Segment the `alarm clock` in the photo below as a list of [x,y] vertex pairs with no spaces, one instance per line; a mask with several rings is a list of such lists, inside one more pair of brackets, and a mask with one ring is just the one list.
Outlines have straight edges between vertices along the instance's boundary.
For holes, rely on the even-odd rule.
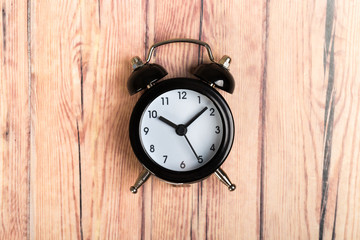
[[[145,64],[138,56],[131,59],[133,70],[128,80],[127,85],[130,96],[145,89],[135,106],[131,115],[129,127],[129,135],[132,148],[137,158],[144,168],[134,184],[130,189],[131,193],[136,193],[139,187],[152,175],[172,184],[186,184],[201,181],[214,173],[232,192],[236,188],[224,171],[220,168],[231,150],[234,138],[234,120],[229,106],[216,88],[221,89],[229,93],[233,93],[235,85],[234,80],[228,69],[231,59],[226,55],[217,62],[215,62],[209,45],[202,41],[191,39],[172,39],[154,44],[149,50]],[[154,50],[159,46],[178,42],[192,43],[205,47],[211,62],[197,66],[192,74],[197,78],[189,78],[181,77],[162,80],[168,73],[162,66],[150,62]]]

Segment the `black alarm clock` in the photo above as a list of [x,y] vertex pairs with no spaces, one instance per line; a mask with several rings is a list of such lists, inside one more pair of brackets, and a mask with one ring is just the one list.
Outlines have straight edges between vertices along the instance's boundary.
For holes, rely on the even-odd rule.
[[[202,41],[191,39],[173,39],[154,44],[150,49],[145,64],[137,57],[132,58],[133,71],[127,82],[128,91],[132,95],[145,89],[144,94],[140,97],[134,108],[130,119],[129,134],[131,146],[137,158],[144,167],[135,183],[130,189],[132,193],[136,193],[138,188],[152,175],[172,184],[185,184],[200,181],[214,173],[231,191],[235,190],[235,186],[220,167],[226,159],[231,149],[234,138],[234,122],[230,108],[224,99],[215,88],[219,88],[233,94],[235,84],[232,76],[229,72],[230,57],[224,56],[219,62],[215,62],[209,45]],[[191,78],[175,78],[159,81],[167,75],[166,69],[157,64],[149,63],[156,47],[174,42],[183,42],[197,44],[206,47],[211,63],[198,65],[193,74],[199,79]]]

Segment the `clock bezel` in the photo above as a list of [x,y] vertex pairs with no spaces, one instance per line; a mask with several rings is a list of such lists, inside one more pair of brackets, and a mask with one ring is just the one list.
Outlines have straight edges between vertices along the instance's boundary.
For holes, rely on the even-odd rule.
[[[134,152],[140,163],[154,175],[167,182],[176,184],[197,182],[207,177],[216,171],[223,163],[226,159],[232,147],[234,136],[234,120],[230,109],[224,98],[213,88],[206,83],[200,80],[189,78],[172,78],[158,83],[146,91],[139,99],[134,108],[130,119],[129,130],[130,143]],[[151,102],[160,95],[171,90],[175,90],[177,89],[186,89],[198,92],[208,97],[213,102],[221,116],[223,124],[223,138],[216,154],[204,165],[196,169],[188,171],[176,171],[164,168],[149,157],[143,147],[141,141],[139,128],[142,115],[144,111]]]

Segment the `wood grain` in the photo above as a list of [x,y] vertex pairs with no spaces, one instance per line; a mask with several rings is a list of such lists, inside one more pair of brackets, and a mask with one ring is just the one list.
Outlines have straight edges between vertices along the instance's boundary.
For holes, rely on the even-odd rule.
[[323,235],[324,239],[330,237],[338,239],[356,239],[360,238],[360,205],[359,203],[360,195],[359,191],[360,181],[359,175],[360,171],[360,136],[359,132],[360,108],[360,76],[355,66],[359,66],[360,60],[359,55],[360,51],[360,47],[358,43],[360,38],[359,32],[360,16],[354,12],[359,11],[360,5],[349,2],[344,4],[338,1],[334,1],[334,11],[336,18],[334,19],[332,35],[333,43],[334,63],[333,92],[332,96],[334,104],[333,129],[333,134],[331,154],[332,160],[329,171],[329,209],[327,213]]
[[324,75],[323,58],[325,18],[316,14],[325,14],[326,4],[318,5],[307,2],[269,2],[267,7],[268,31],[266,54],[266,76],[263,82],[263,101],[264,137],[263,149],[264,153],[263,190],[263,233],[262,238],[272,237],[278,239],[311,239],[319,237],[319,229],[312,229],[322,221],[320,217],[322,190],[323,148],[324,130],[323,126],[325,97],[327,82]]
[[[1,4],[0,55],[0,239],[360,239],[360,136],[359,132],[360,108],[360,77],[357,69],[360,63],[360,3],[356,1],[325,0],[319,1],[225,0],[167,1],[163,0],[111,1],[22,1],[2,0]],[[153,177],[134,196],[129,190],[142,168],[131,149],[128,137],[128,125],[132,109],[141,93],[130,97],[126,89],[126,83],[131,71],[129,59],[137,55],[145,59],[146,50],[155,42],[178,37],[200,39],[211,45],[216,60],[226,54],[232,57],[230,69],[237,83],[233,95],[220,91],[233,111],[236,129],[234,146],[223,168],[237,187],[236,192],[230,192],[213,176],[199,183],[176,188]],[[160,47],[156,50],[152,61],[165,67],[170,74],[165,78],[180,76],[192,77],[191,71],[198,64],[209,61],[206,52],[199,46],[179,43]]]
[[135,105],[136,98],[130,98],[125,86],[129,75],[131,71],[129,61],[132,56],[144,54],[145,20],[144,10],[147,4],[140,1],[135,2],[127,1],[100,2],[96,1],[86,2],[81,2],[82,42],[83,112],[83,117],[79,124],[81,164],[82,210],[83,238],[88,239],[140,239],[142,226],[141,216],[143,211],[141,194],[137,195],[129,194],[129,188],[136,179],[140,165],[137,161],[131,149],[128,139],[128,127],[131,110],[131,106]]
[[79,54],[81,46],[80,35],[80,16],[79,3],[75,1],[63,1],[58,4],[53,4],[47,1],[32,1],[30,6],[31,44],[31,134],[30,207],[30,237],[34,239],[40,238],[55,239],[61,238],[70,239],[79,239],[81,236],[79,216],[80,215],[79,166],[78,136],[77,132],[78,120],[81,116]]
[[30,132],[29,88],[28,71],[28,56],[27,33],[27,13],[26,2],[6,1],[1,1],[0,38],[0,59],[1,63],[0,70],[0,239],[14,239],[27,238],[29,231],[28,225],[29,223],[29,182]]

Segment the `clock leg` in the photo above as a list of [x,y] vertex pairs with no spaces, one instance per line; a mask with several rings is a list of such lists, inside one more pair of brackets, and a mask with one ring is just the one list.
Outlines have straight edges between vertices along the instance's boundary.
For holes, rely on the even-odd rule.
[[215,171],[215,175],[220,179],[220,181],[226,185],[230,191],[234,191],[236,188],[237,187],[233,184],[232,183],[225,172],[220,168],[219,168]]
[[139,175],[134,185],[130,187],[130,191],[135,194],[137,193],[137,189],[138,189],[147,181],[151,174],[147,169],[144,169]]

